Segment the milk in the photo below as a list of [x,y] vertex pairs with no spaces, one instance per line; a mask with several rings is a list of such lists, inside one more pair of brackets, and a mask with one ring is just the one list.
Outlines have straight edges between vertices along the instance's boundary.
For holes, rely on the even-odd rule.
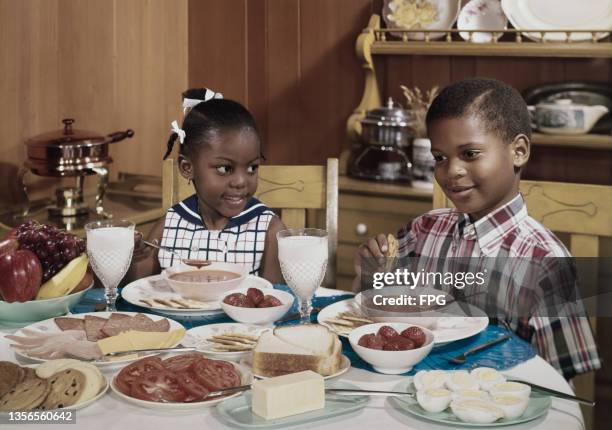
[[122,227],[106,227],[89,230],[87,233],[87,251],[93,268],[104,284],[108,288],[116,287],[124,276],[128,268],[131,261],[134,244],[134,236],[133,229]]
[[282,272],[289,286],[296,295],[303,299],[310,299],[322,281],[326,268],[328,256],[328,244],[327,237],[305,236],[290,236],[278,239],[279,255],[279,260]]

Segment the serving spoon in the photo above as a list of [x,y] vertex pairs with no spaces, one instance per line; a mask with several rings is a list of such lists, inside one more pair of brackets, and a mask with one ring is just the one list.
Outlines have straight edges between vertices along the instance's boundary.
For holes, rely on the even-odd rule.
[[168,252],[174,255],[184,264],[190,266],[195,267],[199,269],[203,267],[211,265],[213,263],[209,260],[205,260],[189,259],[182,258],[180,254],[170,248],[158,245],[152,242],[147,241],[143,239],[142,242],[149,246]]

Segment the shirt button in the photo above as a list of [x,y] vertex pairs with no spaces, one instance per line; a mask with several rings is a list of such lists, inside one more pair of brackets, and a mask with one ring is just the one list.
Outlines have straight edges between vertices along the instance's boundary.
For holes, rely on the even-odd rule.
[[199,249],[197,245],[196,244],[192,244],[190,248],[191,251],[193,252],[197,252]]

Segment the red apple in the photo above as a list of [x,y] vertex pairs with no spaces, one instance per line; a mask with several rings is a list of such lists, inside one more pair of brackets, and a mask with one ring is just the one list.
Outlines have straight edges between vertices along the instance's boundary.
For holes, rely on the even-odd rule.
[[6,236],[6,238],[0,241],[0,256],[1,256],[7,253],[11,253],[15,251],[19,248],[19,243],[17,239],[15,238]]
[[31,300],[35,298],[41,285],[43,272],[41,263],[36,255],[32,252],[28,250],[15,250],[11,252],[6,252],[0,255],[0,296],[7,302],[11,303],[16,301],[23,302]]

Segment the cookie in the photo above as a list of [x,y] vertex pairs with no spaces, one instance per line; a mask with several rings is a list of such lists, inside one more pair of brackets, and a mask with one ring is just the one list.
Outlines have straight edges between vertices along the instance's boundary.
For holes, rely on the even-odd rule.
[[73,369],[65,369],[54,374],[47,380],[51,388],[46,398],[39,408],[43,410],[51,410],[59,408],[63,408],[71,406],[76,403],[80,396],[86,381],[85,375],[80,371]]
[[7,393],[0,399],[0,411],[30,410],[39,406],[45,399],[49,393],[50,387],[48,381],[37,377],[26,380],[18,384]]
[[34,379],[38,377],[35,370],[33,368],[29,368],[25,367],[27,368],[23,368],[23,376],[20,382],[23,382],[30,379]]
[[24,379],[24,369],[20,366],[16,364],[6,361],[0,361],[0,398],[10,391],[14,387],[20,382]]
[[397,253],[399,248],[399,244],[397,240],[392,234],[388,234],[387,237],[387,244],[388,249],[386,253],[385,254],[386,257],[393,258],[397,256]]

